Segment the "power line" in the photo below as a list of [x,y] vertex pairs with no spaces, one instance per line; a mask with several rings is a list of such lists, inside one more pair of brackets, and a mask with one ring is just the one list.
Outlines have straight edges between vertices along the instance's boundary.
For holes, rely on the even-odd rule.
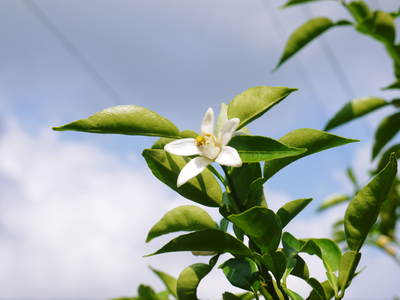
[[31,13],[49,30],[59,41],[63,47],[85,70],[92,78],[107,94],[110,98],[113,103],[117,105],[121,98],[119,94],[104,78],[88,60],[82,55],[78,49],[62,32],[52,21],[50,17],[32,0],[23,0],[23,2]]

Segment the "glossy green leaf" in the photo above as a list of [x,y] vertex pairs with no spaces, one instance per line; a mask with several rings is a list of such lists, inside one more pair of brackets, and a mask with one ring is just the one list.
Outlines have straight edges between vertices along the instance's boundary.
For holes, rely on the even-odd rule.
[[366,98],[356,99],[347,103],[335,114],[333,118],[329,120],[324,130],[330,130],[369,113],[389,104],[385,99],[376,97],[370,97]]
[[363,188],[358,192],[347,208],[345,215],[345,228],[346,238],[348,245],[351,250],[359,251],[365,240],[368,233],[378,217],[381,205],[388,195],[397,172],[397,162],[393,154],[389,162],[385,168],[379,173]]
[[351,199],[350,198],[348,195],[342,194],[335,194],[328,197],[328,198],[324,200],[318,208],[318,211],[322,211],[328,208],[335,206],[339,204],[347,201]]
[[374,159],[379,153],[386,144],[399,132],[400,128],[400,112],[397,112],[383,119],[378,126],[375,132],[373,149],[372,152],[372,159]]
[[283,158],[265,162],[264,171],[264,177],[268,179],[270,178],[281,169],[293,162],[303,157],[331,148],[358,141],[359,140],[349,139],[335,135],[322,131],[306,128],[293,130],[278,140],[289,146],[299,148],[305,148],[308,150],[300,155],[291,157]]
[[295,260],[293,269],[291,270],[290,274],[294,276],[298,277],[306,281],[309,279],[309,270],[306,263],[299,255],[296,255],[292,258]]
[[300,252],[304,252],[312,255],[316,255],[321,258],[327,271],[334,272],[338,270],[339,268],[341,257],[341,251],[337,244],[331,240],[322,238],[320,239],[306,239],[301,241],[305,242]]
[[253,136],[242,135],[234,137],[230,142],[229,145],[238,151],[241,158],[244,163],[254,163],[262,161],[266,161],[276,159],[295,156],[303,153],[307,150],[303,148],[298,148],[290,147],[285,145],[280,142],[273,139],[261,136]]
[[279,218],[272,210],[259,206],[257,207],[253,207],[239,214],[229,216],[228,219],[245,232],[256,243],[258,247],[265,252],[271,252],[275,251],[279,244],[282,231],[282,226]]
[[[239,198],[242,206],[245,206],[248,199],[248,195],[250,187],[253,181],[262,176],[262,172],[261,167],[259,163],[245,163],[240,167],[236,168],[232,168],[232,170],[230,173],[230,183],[233,187],[236,197]],[[262,195],[258,195],[259,201],[261,202]]]
[[[160,138],[152,145],[151,149],[161,149],[163,150],[165,145],[177,139],[175,138],[162,138],[164,137]],[[197,138],[195,137],[199,135],[197,133],[191,130],[185,130],[181,132],[180,131],[179,136],[182,138]]]
[[338,282],[338,286],[342,293],[343,293],[350,283],[350,282],[354,276],[357,267],[361,257],[361,253],[353,251],[349,251],[345,253],[344,253],[341,260],[340,264]]
[[154,290],[149,286],[141,284],[138,288],[138,298],[142,300],[158,300],[157,296]]
[[365,34],[369,35],[378,40],[384,43],[393,44],[395,40],[395,33],[396,35],[394,18],[388,13],[379,10],[374,12],[372,16],[364,19],[356,25],[356,29],[361,32]]
[[260,177],[251,182],[251,183],[248,189],[247,200],[245,204],[246,204],[246,208],[249,208],[255,206],[259,206],[265,203],[265,197],[264,193],[263,186],[266,181],[266,179],[262,177]]
[[372,16],[372,13],[368,6],[366,2],[362,1],[350,1],[346,6],[346,7],[357,22],[361,22],[363,20]]
[[217,228],[217,225],[207,212],[200,208],[195,206],[189,205],[184,205],[173,209],[165,214],[150,230],[146,239],[146,242],[148,242],[154,238],[159,236],[173,232],[184,231],[195,231],[212,228]]
[[296,5],[312,2],[322,1],[320,0],[291,0],[287,1],[282,7],[281,5],[281,8],[285,8],[290,7]]
[[310,278],[308,282],[313,288],[313,289],[310,294],[306,299],[307,300],[323,300],[330,299],[334,296],[334,292],[328,281],[325,281],[321,283],[316,280],[317,279],[311,278]]
[[247,290],[251,290],[252,285],[257,279],[258,275],[258,271],[257,266],[254,261],[246,257],[242,258],[233,258],[226,261],[220,266],[229,282],[234,286]]
[[157,293],[157,296],[158,300],[170,300],[169,296],[170,294],[168,290],[167,290],[165,291],[164,291]]
[[181,272],[177,280],[177,292],[178,300],[198,300],[197,295],[197,289],[200,282],[211,270],[213,268],[213,264],[196,263],[188,267]]
[[176,297],[177,295],[176,291],[177,279],[170,275],[162,271],[150,267],[150,268],[158,277],[163,283],[167,289],[169,293]]
[[239,128],[241,128],[247,124],[261,116],[275,105],[284,99],[291,93],[297,89],[282,87],[276,87],[260,86],[251,88],[236,96],[228,105],[228,118],[239,118],[240,122]]
[[262,262],[266,267],[274,276],[276,281],[280,281],[285,271],[286,267],[286,258],[285,254],[281,251],[277,251],[275,252],[267,253],[263,254],[262,258]]
[[294,31],[290,36],[287,41],[282,55],[275,69],[279,68],[282,64],[299,51],[305,46],[320,35],[325,32],[329,29],[336,26],[343,25],[348,25],[340,21],[335,23],[331,19],[324,17],[317,17],[309,20]]
[[219,253],[230,253],[234,255],[250,255],[252,251],[241,242],[231,235],[220,230],[216,229],[207,229],[183,235],[180,236],[172,240],[157,251],[149,256],[163,253],[185,251],[207,251]]
[[304,199],[299,199],[288,202],[283,205],[277,212],[277,214],[280,218],[282,224],[282,228],[283,228],[298,214],[312,201],[312,198],[306,198]]
[[375,173],[376,171],[376,173],[382,170],[387,164],[390,158],[391,153],[395,153],[396,158],[399,158],[400,156],[400,143],[398,144],[396,144],[390,147],[382,154],[377,166]]
[[222,203],[222,192],[219,184],[212,173],[207,169],[200,174],[183,185],[179,188],[177,188],[177,178],[182,168],[186,165],[187,161],[184,157],[173,155],[168,153],[163,150],[155,149],[145,149],[142,154],[155,177],[164,183],[184,197],[188,199],[206,206],[217,207]]
[[59,127],[52,128],[57,131],[64,131],[69,130],[96,133],[121,134],[150,136],[171,137],[179,137],[179,129],[171,122],[169,120],[146,108],[134,105],[123,105],[119,106],[108,108],[93,115],[86,119],[79,120]]

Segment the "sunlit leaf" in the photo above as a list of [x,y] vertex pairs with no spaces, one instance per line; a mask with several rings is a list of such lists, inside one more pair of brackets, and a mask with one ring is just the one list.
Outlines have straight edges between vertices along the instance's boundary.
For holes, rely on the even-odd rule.
[[281,169],[293,162],[303,157],[331,148],[358,141],[359,140],[349,139],[335,135],[322,131],[306,128],[293,130],[278,140],[289,146],[299,148],[305,148],[308,150],[300,155],[291,157],[283,158],[265,162],[264,171],[264,178],[270,178]]
[[324,200],[318,208],[318,211],[322,211],[326,209],[337,205],[347,201],[351,199],[350,198],[348,195],[342,194],[335,194],[328,197],[328,198]]
[[399,158],[400,156],[400,143],[398,144],[396,144],[390,147],[382,154],[377,166],[375,173],[377,173],[383,169],[387,164],[390,158],[391,154],[391,153],[395,153],[396,158]]
[[167,289],[169,293],[176,297],[177,296],[176,291],[177,280],[172,276],[162,271],[150,267],[150,268],[159,278],[164,284]]
[[207,251],[219,253],[230,253],[236,255],[250,255],[251,253],[250,249],[246,247],[243,243],[231,235],[220,230],[216,229],[207,229],[179,236],[169,242],[157,251],[150,255],[154,255],[163,253],[185,251]]
[[361,257],[361,253],[353,251],[349,251],[345,253],[344,253],[341,260],[340,264],[338,282],[339,289],[343,292],[347,287],[354,276],[357,267]]
[[281,236],[282,231],[282,227],[281,222],[278,216],[271,210],[264,207],[257,206],[249,209],[242,213],[234,215],[229,216],[228,219],[250,236],[260,249],[266,252],[270,252],[275,251],[279,244]]
[[378,40],[384,43],[394,44],[395,39],[395,25],[394,18],[390,14],[380,10],[374,12],[372,16],[364,19],[356,25],[356,29],[361,32],[365,34],[369,35]]
[[217,224],[213,220],[206,211],[198,207],[190,205],[185,205],[173,209],[165,214],[150,230],[146,239],[146,242],[148,242],[154,238],[168,233],[180,231],[194,231],[212,228],[217,228]]
[[359,251],[365,240],[367,235],[377,218],[382,204],[389,192],[397,172],[397,163],[396,158],[392,155],[389,162],[386,167],[371,180],[366,186],[361,189],[350,203],[346,211],[345,218],[345,228],[346,238],[348,245],[351,250]]
[[304,298],[292,290],[285,288],[284,289],[286,293],[287,293],[291,300],[304,300]]
[[[153,144],[151,148],[154,149],[161,149],[163,150],[165,145],[177,139],[175,138],[167,138],[161,137]],[[195,132],[191,130],[185,130],[181,132],[180,131],[179,136],[182,138],[195,138],[198,134]]]
[[261,116],[275,105],[284,99],[291,93],[298,89],[283,87],[276,87],[260,86],[251,88],[236,96],[228,105],[228,118],[240,118],[240,123],[239,128],[241,128],[247,124]]
[[306,3],[313,2],[322,1],[320,0],[290,0],[286,2],[281,8],[284,8],[292,6]]
[[282,228],[283,228],[298,214],[312,201],[312,198],[307,198],[305,199],[299,199],[288,202],[283,205],[277,212],[277,214],[280,218],[282,224]]
[[311,255],[316,255],[321,258],[327,271],[332,272],[338,271],[341,258],[341,251],[337,244],[331,240],[322,238],[318,239],[315,238],[311,239],[304,239],[301,241],[305,242],[300,251],[307,253]]
[[242,135],[234,137],[230,142],[229,145],[236,149],[238,151],[241,158],[244,163],[253,163],[294,156],[304,153],[307,150],[303,148],[296,148],[285,145],[280,142],[273,139],[261,136],[255,136]]
[[295,54],[305,46],[317,37],[331,28],[336,26],[343,25],[348,25],[348,23],[343,21],[335,22],[328,18],[324,17],[317,17],[312,19],[311,19],[296,29],[290,36],[287,41],[281,57],[275,69],[279,68],[282,64]]
[[376,97],[369,97],[367,98],[355,99],[345,104],[335,115],[327,124],[324,130],[330,130],[336,127],[358,118],[378,109],[389,104],[385,99]]
[[179,131],[175,125],[167,119],[146,108],[134,105],[123,105],[119,106],[108,108],[93,115],[86,119],[79,120],[59,127],[52,128],[57,131],[62,131],[69,130],[96,133],[121,134],[168,137],[179,137]]
[[386,144],[399,132],[400,128],[400,111],[384,118],[380,123],[375,131],[374,142],[372,153],[372,159],[374,159],[379,153]]
[[178,188],[177,187],[177,178],[181,170],[187,164],[187,159],[180,156],[173,155],[168,153],[163,150],[155,149],[145,149],[142,154],[146,160],[147,163],[153,174],[161,181],[184,197],[188,199],[206,206],[217,207],[222,203],[222,192],[219,184],[212,173],[207,169],[197,176]]

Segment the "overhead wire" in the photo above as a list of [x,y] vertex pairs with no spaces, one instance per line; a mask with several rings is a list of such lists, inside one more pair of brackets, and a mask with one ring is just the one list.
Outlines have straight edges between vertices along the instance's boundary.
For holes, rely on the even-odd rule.
[[120,95],[107,81],[96,69],[93,65],[79,50],[66,36],[51,19],[41,7],[36,3],[32,0],[23,0],[23,2],[32,15],[37,18],[44,27],[59,41],[62,46],[81,66],[103,91],[107,94],[110,99],[114,104],[118,104],[122,98]]

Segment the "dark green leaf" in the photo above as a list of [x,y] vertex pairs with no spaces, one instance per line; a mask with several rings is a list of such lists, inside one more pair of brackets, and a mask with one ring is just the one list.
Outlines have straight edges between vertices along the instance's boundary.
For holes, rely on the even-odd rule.
[[181,272],[178,278],[177,283],[177,294],[179,300],[198,300],[197,295],[197,288],[203,278],[210,272],[213,267],[213,265],[206,264],[202,263],[197,263],[188,267]]
[[181,170],[187,162],[183,157],[170,154],[163,150],[153,149],[145,149],[142,154],[146,160],[147,163],[153,174],[161,181],[179,193],[179,194],[188,199],[206,206],[217,207],[222,203],[222,192],[219,184],[212,173],[207,169],[200,174],[183,185],[179,188],[177,188],[177,178]]
[[[259,163],[250,163],[252,164],[245,163],[241,167],[233,168],[230,174],[230,183],[233,187],[236,197],[240,199],[240,205],[245,206],[248,199],[248,195],[250,187],[253,181],[262,176],[262,172],[261,167]],[[262,195],[257,195],[261,204]]]
[[399,182],[398,184],[393,184],[392,188],[388,194],[387,198],[382,204],[379,217],[379,229],[380,233],[390,238],[395,239],[395,232],[397,220],[398,219],[397,215],[398,215],[397,211],[400,206],[400,197],[398,189]]
[[250,259],[245,257],[246,258],[234,258],[230,259],[223,263],[220,267],[223,271],[226,277],[232,285],[246,290],[251,290],[253,283],[257,280],[258,274],[258,270],[255,262]]
[[149,286],[140,284],[138,288],[138,293],[139,299],[144,300],[158,300],[157,296],[153,289]]
[[338,282],[338,286],[339,288],[342,292],[343,294],[344,291],[350,283],[352,279],[353,278],[357,267],[361,257],[361,253],[360,253],[353,251],[347,251],[349,252],[344,253],[341,260],[340,264]]
[[154,238],[168,233],[180,231],[194,231],[211,228],[217,228],[217,224],[213,220],[206,211],[198,207],[190,205],[186,205],[184,206],[180,206],[166,213],[150,230],[146,239],[146,242],[148,242]]
[[399,132],[400,128],[400,112],[397,112],[383,119],[378,126],[375,132],[374,143],[372,153],[372,160],[376,157],[384,146]]
[[276,159],[295,156],[303,153],[307,150],[303,148],[295,148],[287,146],[273,139],[261,136],[257,136],[239,135],[241,136],[236,136],[230,141],[229,145],[237,150],[243,162],[248,163],[254,163],[262,161],[266,161]]
[[236,96],[228,105],[228,118],[239,118],[240,122],[239,129],[254,120],[261,116],[275,105],[284,99],[291,93],[297,89],[290,88],[284,87],[274,87],[260,86],[251,88]]
[[380,159],[375,172],[377,173],[383,169],[387,164],[390,158],[391,153],[395,153],[396,158],[399,158],[400,156],[400,143],[398,144],[396,144],[388,148],[382,155]]
[[322,211],[326,209],[334,206],[347,201],[351,199],[350,198],[348,195],[342,194],[336,194],[330,196],[322,202],[322,204],[318,207],[318,211]]
[[317,37],[329,29],[335,26],[344,25],[348,25],[340,21],[336,23],[328,18],[324,17],[317,17],[309,20],[294,31],[290,36],[287,41],[282,55],[275,69],[279,68],[282,64],[295,54],[305,46]]
[[300,295],[293,291],[289,289],[285,288],[284,289],[285,291],[290,298],[292,300],[304,300],[303,297],[300,296]]
[[308,282],[313,288],[309,296],[306,300],[321,300],[330,299],[334,296],[334,292],[328,281],[323,281],[325,282],[320,283],[315,279],[314,278],[310,278]]
[[236,295],[229,292],[224,292],[223,295],[223,300],[240,300],[242,299],[238,296],[236,296]]
[[322,131],[312,129],[304,128],[292,131],[279,139],[279,141],[289,146],[299,148],[307,148],[306,152],[300,155],[291,157],[278,159],[266,162],[264,168],[264,177],[268,179],[270,178],[281,169],[291,163],[303,157],[331,148],[359,141],[357,140],[345,138]]
[[395,27],[394,18],[388,13],[381,11],[375,11],[373,15],[369,17],[364,19],[356,25],[356,29],[361,32],[365,34],[369,35],[378,40],[386,44],[393,44],[395,40]]
[[150,267],[150,268],[159,278],[164,284],[170,294],[171,294],[175,297],[177,296],[176,291],[177,280],[172,276],[162,271]]
[[299,199],[291,201],[283,205],[277,212],[277,214],[280,218],[282,224],[282,228],[283,228],[298,214],[312,201],[312,198],[306,198],[304,199]]
[[157,251],[149,256],[168,252],[191,251],[209,251],[219,253],[230,253],[236,255],[250,255],[252,251],[241,242],[231,235],[220,230],[216,229],[208,229],[206,230],[198,231],[180,236],[172,240]]
[[284,8],[292,6],[306,3],[311,2],[315,2],[320,1],[322,0],[290,0],[286,2],[281,8]]
[[400,89],[400,80],[397,81],[381,89],[383,90],[398,89]]
[[296,261],[295,262],[294,267],[290,273],[292,275],[300,278],[306,281],[308,280],[309,276],[309,270],[306,263],[305,262],[299,255],[297,255],[292,258]]
[[385,99],[376,97],[370,97],[366,98],[356,99],[347,103],[337,112],[333,118],[329,121],[324,130],[329,130],[360,117],[365,115],[380,108],[389,104]]
[[69,130],[96,133],[121,134],[168,137],[179,137],[179,131],[175,125],[167,119],[146,108],[134,105],[123,105],[119,106],[108,108],[93,115],[86,119],[79,120],[59,127],[52,128],[57,131],[62,131]]
[[357,22],[361,22],[363,20],[372,16],[372,13],[369,8],[367,4],[363,1],[352,1],[346,5],[347,8],[351,14]]
[[275,251],[279,244],[281,236],[282,231],[282,227],[281,222],[278,216],[271,210],[264,207],[257,206],[249,209],[242,213],[234,215],[229,216],[228,219],[250,236],[260,249],[266,252],[271,252]]
[[389,162],[386,167],[371,180],[365,187],[361,189],[350,203],[346,211],[345,218],[345,229],[347,242],[350,249],[357,251],[360,249],[366,238],[368,233],[378,217],[381,205],[388,195],[397,172],[397,162],[395,156],[392,155]]
[[286,267],[286,259],[285,254],[281,251],[277,251],[275,252],[267,253],[263,254],[262,259],[263,264],[264,264],[269,271],[271,271],[274,276],[276,281],[279,282],[283,275],[285,271]]
[[246,204],[246,208],[249,208],[254,206],[258,206],[262,205],[263,202],[265,202],[265,197],[263,188],[263,184],[266,182],[266,178],[260,177],[251,182],[251,183],[248,189],[248,192]]

